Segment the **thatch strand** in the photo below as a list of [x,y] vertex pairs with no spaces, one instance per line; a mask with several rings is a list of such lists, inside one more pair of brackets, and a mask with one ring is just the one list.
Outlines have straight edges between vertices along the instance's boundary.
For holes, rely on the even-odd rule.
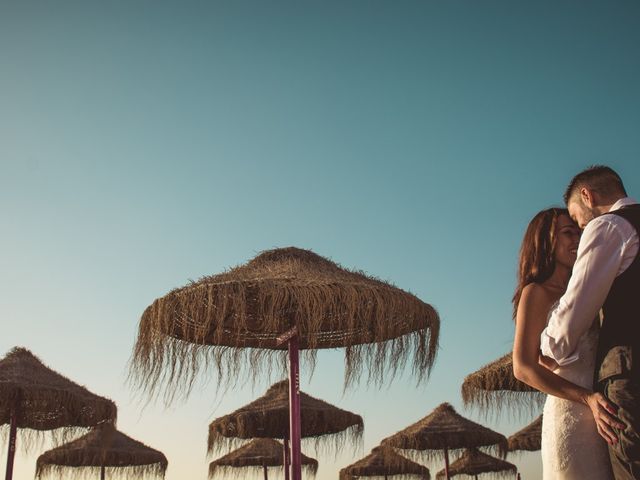
[[17,426],[19,430],[19,442],[27,447],[42,440],[44,431],[49,432],[55,441],[64,441],[102,422],[116,422],[117,408],[113,401],[94,394],[83,387],[45,366],[38,358],[25,348],[15,347],[0,362],[0,425],[3,425],[2,436],[6,438],[12,410],[17,406]]
[[355,463],[340,470],[339,477],[340,480],[354,480],[360,477],[382,477],[393,476],[395,480],[414,480],[419,479],[426,480],[430,480],[430,473],[428,468],[404,457],[388,447],[377,447],[372,450],[370,454]]
[[[454,462],[449,466],[449,473],[450,477],[461,475],[468,475],[472,476],[486,474],[482,478],[505,478],[512,477],[517,471],[517,467],[509,462],[487,455],[474,448],[467,450]],[[439,480],[445,478],[445,470],[440,470],[435,477]]]
[[[131,380],[143,393],[154,394],[164,388],[165,401],[169,403],[177,397],[188,395],[200,370],[213,370],[222,384],[234,383],[241,376],[263,378],[265,371],[277,370],[278,376],[286,372],[283,351],[287,347],[278,343],[278,337],[292,328],[297,328],[301,350],[345,347],[345,386],[355,383],[361,378],[366,365],[368,369],[367,382],[379,384],[394,377],[399,367],[409,364],[418,381],[424,380],[432,367],[438,346],[439,316],[433,307],[415,296],[388,283],[356,271],[348,270],[310,251],[291,247],[264,252],[246,264],[217,275],[208,276],[156,299],[143,313],[131,363]],[[313,361],[313,354],[305,358]]]
[[48,476],[62,478],[97,478],[103,465],[109,478],[120,478],[124,480],[142,478],[163,478],[168,464],[166,457],[161,452],[151,448],[115,429],[110,425],[105,425],[94,429],[86,435],[44,453],[37,459],[36,470],[36,477],[40,478]]
[[444,403],[434,409],[432,413],[401,431],[383,440],[382,445],[410,451],[406,453],[413,458],[432,460],[442,460],[444,448],[454,453],[458,450],[474,447],[482,447],[486,450],[504,457],[507,450],[507,440],[503,435],[465,418],[458,414],[450,404]]
[[539,411],[546,397],[543,393],[516,379],[513,373],[512,353],[510,352],[466,377],[461,388],[463,401],[466,407],[474,407],[487,416],[492,413],[499,417],[503,415],[503,408],[513,412],[527,413]]
[[[279,473],[283,470],[283,445],[275,440],[266,438],[256,439],[234,451],[210,463],[209,468],[209,479],[219,475],[227,477],[245,478],[247,473],[259,473],[265,467],[278,467]],[[302,466],[306,474],[315,476],[318,466],[318,461],[302,454],[301,459]]]
[[542,425],[543,419],[541,415],[531,423],[512,435],[508,439],[508,452],[523,451],[537,451],[541,449]]
[[[247,439],[256,438],[270,438],[283,439],[289,436],[289,382],[285,380],[272,385],[263,396],[243,407],[229,414],[214,420],[209,426],[208,451],[211,454],[223,453],[237,447]],[[337,452],[343,449],[346,443],[356,447],[361,445],[364,428],[363,420],[361,416],[334,406],[300,391],[301,419],[301,435],[303,439],[312,439],[317,452],[321,448]]]

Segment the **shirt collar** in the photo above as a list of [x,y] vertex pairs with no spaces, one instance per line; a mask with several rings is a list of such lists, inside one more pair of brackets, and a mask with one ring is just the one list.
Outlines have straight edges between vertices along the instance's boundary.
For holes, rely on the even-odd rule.
[[624,197],[615,202],[612,206],[609,211],[610,212],[614,211],[626,206],[635,204],[639,203],[630,197]]

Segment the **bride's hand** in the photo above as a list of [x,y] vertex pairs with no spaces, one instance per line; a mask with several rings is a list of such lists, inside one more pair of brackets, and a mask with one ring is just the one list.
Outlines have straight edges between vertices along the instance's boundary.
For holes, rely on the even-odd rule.
[[538,358],[538,363],[544,367],[551,371],[554,371],[559,366],[555,360],[549,357],[543,356],[541,353]]
[[621,422],[616,415],[616,407],[605,396],[598,392],[591,392],[585,398],[585,402],[591,410],[595,420],[598,432],[609,444],[613,444],[617,443],[617,435],[614,429],[622,429],[626,428],[625,424]]

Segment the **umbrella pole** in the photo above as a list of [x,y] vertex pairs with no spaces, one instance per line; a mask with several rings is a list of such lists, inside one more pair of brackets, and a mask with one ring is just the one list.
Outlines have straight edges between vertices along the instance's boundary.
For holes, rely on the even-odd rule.
[[6,473],[5,480],[12,480],[13,472],[14,460],[16,448],[17,424],[17,419],[18,401],[15,402],[14,407],[11,411],[10,420],[10,432],[8,449]]
[[288,437],[285,436],[283,443],[283,458],[284,474],[285,480],[289,480],[289,467],[290,463],[289,458],[289,444]]
[[447,480],[451,479],[450,478],[449,471],[449,460],[448,449],[446,446],[444,449],[445,469],[445,476]]
[[263,465],[264,480],[268,480],[267,466],[265,465]]
[[101,480],[105,480],[105,467],[103,464],[101,467],[101,477],[100,475]]
[[290,368],[289,384],[290,402],[290,428],[291,450],[291,476],[292,480],[301,480],[301,430],[299,372],[299,344],[297,333],[289,339],[288,344]]

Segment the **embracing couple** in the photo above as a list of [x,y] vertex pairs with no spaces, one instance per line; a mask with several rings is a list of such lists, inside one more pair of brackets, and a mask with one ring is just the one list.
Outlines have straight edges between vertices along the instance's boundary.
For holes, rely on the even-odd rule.
[[[567,208],[552,208],[540,212],[531,221],[524,236],[519,259],[518,284],[513,299],[516,328],[513,353],[514,374],[520,380],[548,394],[543,413],[542,442],[543,480],[619,480],[640,479],[640,256],[639,252],[640,204],[628,197],[620,176],[609,167],[594,166],[576,175],[567,188],[564,197]],[[638,355],[634,360],[634,348]]]

